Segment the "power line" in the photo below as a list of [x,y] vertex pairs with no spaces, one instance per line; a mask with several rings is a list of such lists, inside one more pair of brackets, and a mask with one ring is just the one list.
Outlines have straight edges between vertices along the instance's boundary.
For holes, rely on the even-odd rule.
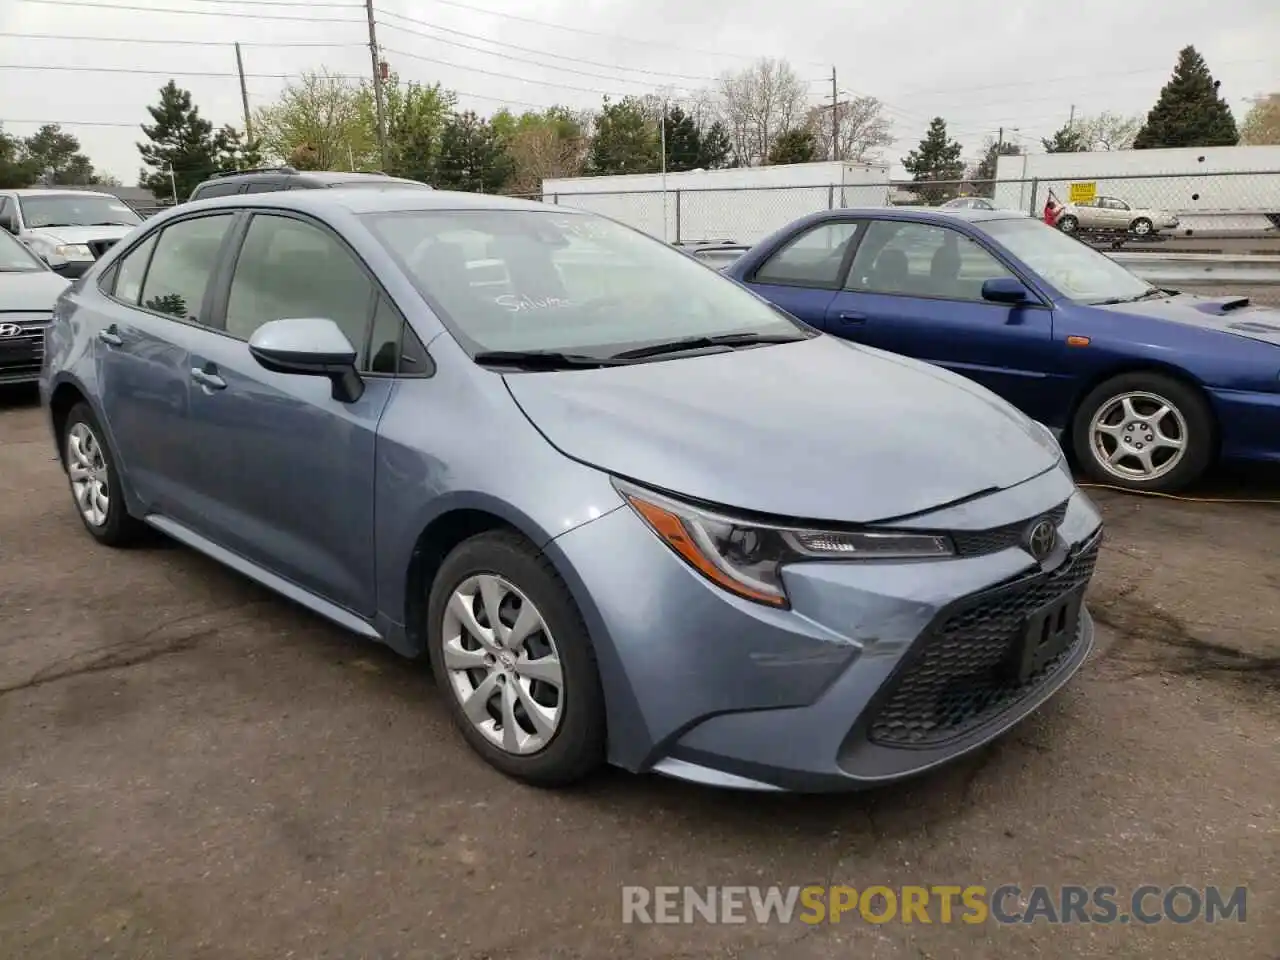
[[[225,41],[123,37],[106,37],[81,35],[39,34],[0,31],[0,37],[23,39],[87,42],[148,44],[172,46],[181,45],[213,47],[231,47],[235,43],[231,41]],[[261,42],[241,41],[241,46],[252,48],[305,48],[309,47],[324,48],[364,47],[365,44],[357,42],[326,42],[322,41],[276,42]]]
[[384,47],[383,51],[387,54],[404,57],[437,65],[525,83],[529,83],[606,96],[613,96],[618,95],[616,91],[611,91],[598,88],[592,88],[535,79],[487,70],[481,68],[471,67]]
[[[760,59],[756,56],[685,47],[658,41],[643,40],[545,21],[497,11],[451,0],[435,0],[436,4],[460,9],[489,16],[572,33],[606,39],[617,42],[661,48],[699,55],[752,61]],[[397,16],[415,23],[431,26],[429,23],[387,10],[381,10],[383,14]],[[811,65],[827,66],[811,61]]]
[[[39,64],[12,64],[0,63],[0,70],[49,71],[81,73],[104,73],[146,75],[160,77],[188,77],[229,79],[238,77],[238,73],[223,71],[187,71],[155,70],[127,67],[87,67]],[[272,79],[295,80],[300,78],[298,74],[245,73],[245,76],[257,79]],[[335,79],[359,81],[367,79],[364,75],[330,74],[326,75]]]
[[[58,7],[77,7],[101,10],[117,10],[150,13],[164,13],[176,15],[207,16],[226,17],[232,15],[222,10],[201,10],[119,4],[115,3],[89,2],[89,0],[21,0],[19,2],[48,5]],[[365,21],[353,19],[330,17],[313,17],[296,15],[268,14],[256,14],[239,12],[233,15],[241,19],[284,21],[314,23],[335,23],[360,24]]]
[[[446,27],[431,25],[431,29],[477,40],[497,46],[570,62],[643,74],[653,77],[692,80],[714,81],[718,78],[707,75],[688,75],[635,68],[546,52],[536,49],[494,40]],[[382,23],[384,27],[442,43],[495,56],[501,56],[514,60],[520,59],[498,51],[488,50],[430,34],[396,24]],[[578,71],[552,64],[544,64],[526,60],[522,61],[552,69],[598,77],[602,75]],[[613,75],[602,78],[623,80],[627,82],[649,82]]]

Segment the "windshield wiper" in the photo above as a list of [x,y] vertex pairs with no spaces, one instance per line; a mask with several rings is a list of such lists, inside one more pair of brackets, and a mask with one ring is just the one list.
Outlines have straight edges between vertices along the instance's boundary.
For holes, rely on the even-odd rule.
[[747,332],[709,336],[698,336],[666,341],[623,351],[611,356],[614,360],[634,360],[723,346],[731,347],[794,342],[810,338],[789,334],[782,335],[751,333]]
[[618,361],[612,358],[554,351],[537,351],[495,350],[478,352],[473,358],[476,363],[485,366],[505,366],[539,370],[554,370],[613,366],[626,361]]
[[134,226],[135,224],[123,221],[101,221],[88,224],[84,224],[87,226]]
[[1168,296],[1168,293],[1162,289],[1153,287],[1143,293],[1133,297],[1115,297],[1097,301],[1095,305],[1111,305],[1136,302],[1158,296]]

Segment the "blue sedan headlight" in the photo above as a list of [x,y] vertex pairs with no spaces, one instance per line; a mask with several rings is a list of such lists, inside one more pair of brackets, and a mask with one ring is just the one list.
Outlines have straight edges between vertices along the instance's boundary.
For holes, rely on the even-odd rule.
[[662,541],[695,570],[724,589],[749,600],[777,607],[789,606],[780,571],[785,564],[804,561],[936,559],[955,555],[954,545],[946,535],[884,530],[829,530],[776,526],[738,519],[686,503],[616,479],[614,483],[624,499]]

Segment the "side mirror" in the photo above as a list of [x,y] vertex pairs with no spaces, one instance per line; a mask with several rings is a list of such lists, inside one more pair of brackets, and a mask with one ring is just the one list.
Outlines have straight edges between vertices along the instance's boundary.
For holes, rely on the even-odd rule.
[[357,352],[340,328],[332,320],[321,318],[293,318],[271,321],[260,326],[252,335],[248,344],[250,353],[261,366],[270,371],[287,374],[326,377],[332,382],[332,398],[340,402],[353,403],[363,395],[364,384],[355,367]]
[[1022,282],[1013,277],[1000,277],[985,281],[982,288],[982,296],[984,300],[998,303],[1015,304],[1023,303],[1031,299],[1031,293]]

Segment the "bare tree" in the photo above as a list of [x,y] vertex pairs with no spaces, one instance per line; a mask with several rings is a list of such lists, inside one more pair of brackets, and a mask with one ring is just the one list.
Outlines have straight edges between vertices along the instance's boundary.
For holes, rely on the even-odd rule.
[[777,138],[784,133],[803,125],[808,109],[808,96],[806,84],[785,60],[763,58],[741,72],[724,74],[720,82],[722,119],[727,129],[738,162],[745,165],[765,163]]
[[1241,128],[1241,143],[1247,145],[1271,145],[1280,144],[1280,93],[1273,93],[1267,96],[1255,98],[1252,107]]
[[879,150],[893,144],[892,122],[884,115],[884,105],[875,97],[861,96],[840,102],[836,109],[839,121],[839,154],[832,151],[832,107],[828,105],[812,109],[809,113],[808,124],[813,131],[821,149],[822,158],[830,160],[838,158],[845,161],[861,163],[871,162],[880,159]]
[[515,169],[511,190],[518,193],[534,193],[541,189],[541,183],[545,179],[577,176],[581,173],[586,155],[587,142],[585,137],[578,136],[566,137],[551,122],[516,133],[508,143],[507,150]]
[[1139,116],[1127,116],[1105,111],[1095,116],[1082,118],[1075,123],[1073,127],[1089,150],[1106,151],[1131,149],[1134,141],[1145,120]]

